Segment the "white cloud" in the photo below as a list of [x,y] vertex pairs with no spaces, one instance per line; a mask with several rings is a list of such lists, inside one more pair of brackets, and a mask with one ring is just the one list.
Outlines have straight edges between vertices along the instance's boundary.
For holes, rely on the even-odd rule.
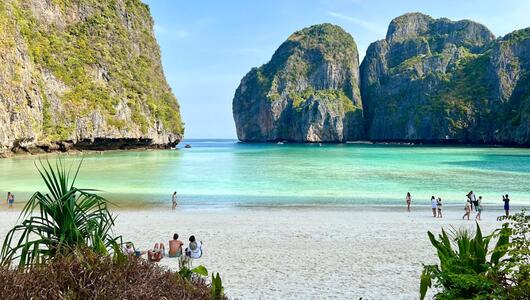
[[187,37],[189,36],[189,32],[185,30],[179,29],[169,29],[161,25],[155,23],[154,27],[155,33],[160,36],[164,36],[172,38],[178,38],[178,39]]
[[328,11],[327,14],[333,17],[347,21],[362,27],[363,28],[372,32],[380,34],[385,34],[386,32],[386,28],[374,23],[353,17],[345,15],[331,11]]

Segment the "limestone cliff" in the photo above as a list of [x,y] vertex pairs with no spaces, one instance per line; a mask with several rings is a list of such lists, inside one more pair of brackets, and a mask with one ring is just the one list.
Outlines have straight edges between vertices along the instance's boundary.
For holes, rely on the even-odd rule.
[[528,29],[515,32],[497,41],[489,30],[482,25],[468,20],[452,21],[444,18],[436,19],[416,12],[395,18],[389,26],[386,38],[370,45],[361,66],[361,87],[365,116],[365,126],[368,139],[375,141],[396,141],[442,143],[469,143],[530,145],[529,93],[530,45]]
[[153,34],[153,23],[148,7],[138,0],[117,0],[105,1],[83,0],[3,0],[0,4],[0,151],[66,150],[70,147],[104,149],[114,148],[149,147],[163,147],[179,143],[183,133],[178,104],[165,79],[160,60],[160,51]]
[[243,141],[274,141],[285,140],[299,142],[341,142],[361,138],[363,133],[362,116],[362,105],[359,88],[358,52],[353,38],[340,27],[329,24],[322,24],[309,27],[294,33],[280,46],[268,63],[258,68],[253,68],[242,80],[233,98],[233,111],[238,138]]

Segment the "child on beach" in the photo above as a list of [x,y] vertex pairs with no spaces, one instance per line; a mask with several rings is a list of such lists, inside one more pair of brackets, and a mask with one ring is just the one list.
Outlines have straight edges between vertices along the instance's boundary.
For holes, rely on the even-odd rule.
[[477,212],[476,218],[474,219],[479,220],[481,220],[482,204],[482,196],[479,196],[478,200],[477,201],[477,206],[476,204],[475,208]]
[[442,201],[441,197],[438,197],[437,202],[436,200],[438,215],[438,217],[440,218],[444,217],[442,215]]
[[431,206],[434,219],[435,218],[437,217],[437,202],[434,196],[432,196],[431,199]]
[[409,213],[410,211],[411,200],[411,196],[410,192],[407,192],[406,198],[407,210]]

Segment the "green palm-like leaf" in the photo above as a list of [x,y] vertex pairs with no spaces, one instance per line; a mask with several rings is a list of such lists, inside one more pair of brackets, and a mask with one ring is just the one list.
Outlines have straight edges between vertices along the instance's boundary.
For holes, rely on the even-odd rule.
[[72,172],[72,164],[67,169],[61,160],[57,160],[53,166],[47,159],[45,162],[39,161],[35,165],[48,190],[47,193],[37,192],[31,197],[22,210],[17,224],[7,234],[0,253],[2,264],[9,264],[18,259],[18,267],[25,267],[46,261],[59,253],[64,254],[72,253],[76,248],[83,247],[90,248],[101,254],[108,254],[110,250],[120,251],[121,237],[114,237],[112,231],[115,219],[108,209],[107,200],[96,194],[97,190],[76,188],[75,183],[81,167],[82,160]]

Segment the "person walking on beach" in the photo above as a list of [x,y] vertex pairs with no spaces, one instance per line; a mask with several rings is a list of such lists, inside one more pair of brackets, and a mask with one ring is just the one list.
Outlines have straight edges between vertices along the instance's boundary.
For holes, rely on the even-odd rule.
[[475,194],[472,191],[472,196],[471,198],[473,207],[475,208],[475,211],[477,211],[478,201],[478,199],[477,199]]
[[477,210],[477,214],[475,218],[475,219],[480,221],[481,220],[482,204],[482,196],[479,196],[478,201],[477,199],[477,204],[475,206],[476,212]]
[[470,191],[470,194],[469,199],[471,203],[471,209],[472,211],[474,207],[476,211],[476,206],[477,202],[476,195],[472,192],[474,191]]
[[438,218],[442,218],[443,217],[442,214],[442,201],[441,197],[438,197],[437,201],[436,202],[438,214]]
[[510,211],[509,203],[510,199],[509,198],[507,193],[504,197],[503,195],[504,207],[506,217],[509,217],[509,209]]
[[410,211],[411,200],[411,196],[410,192],[407,192],[406,198],[407,210],[409,213]]
[[467,215],[467,220],[471,219],[470,218],[471,208],[471,201],[467,200],[469,201],[466,201],[465,209],[465,213],[462,218],[463,220]]
[[437,202],[434,196],[432,196],[431,199],[431,206],[434,219],[435,218],[437,217]]
[[175,190],[172,196],[172,210],[176,210],[175,209],[177,205],[177,193]]
[[7,203],[8,201],[9,208],[13,208],[14,200],[14,194],[13,194],[10,192],[8,192],[7,199]]

